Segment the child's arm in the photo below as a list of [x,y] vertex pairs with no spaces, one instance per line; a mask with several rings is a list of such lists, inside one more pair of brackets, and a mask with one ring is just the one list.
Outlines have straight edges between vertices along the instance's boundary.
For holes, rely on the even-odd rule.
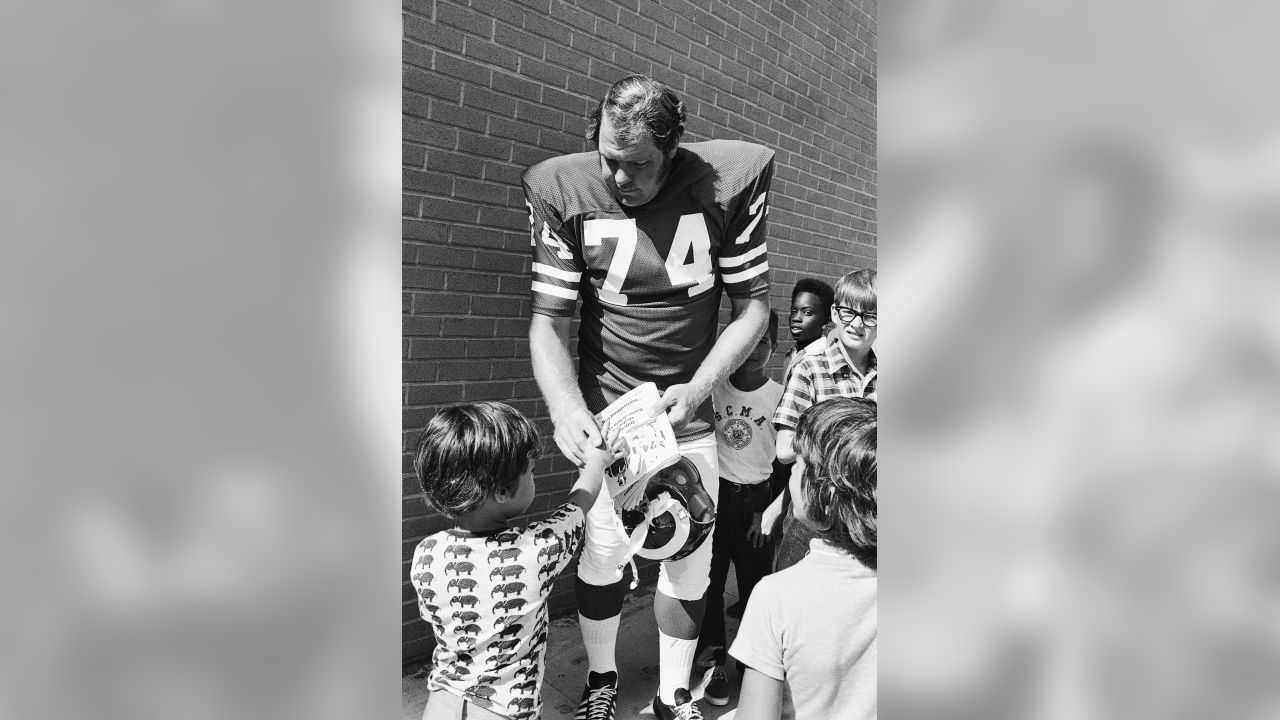
[[783,688],[783,682],[772,678],[748,666],[744,674],[738,704],[738,710],[734,720],[777,720],[781,717]]
[[778,461],[788,465],[794,462],[795,456],[793,445],[794,435],[794,429],[780,427],[778,430],[775,445],[775,450]]
[[765,536],[771,536],[777,525],[778,520],[781,515],[785,496],[785,490],[784,493],[779,495],[764,511],[761,517],[761,530]]
[[601,432],[605,437],[604,443],[599,447],[588,449],[585,454],[585,464],[568,497],[568,502],[578,505],[585,515],[594,504],[601,489],[606,468],[616,460],[626,454],[625,440],[616,432],[611,429],[607,420]]
[[[791,467],[795,460],[793,446],[794,430],[783,426],[777,426],[777,434],[775,442],[775,473],[786,472],[788,479]],[[787,494],[788,482],[782,481],[782,490],[769,506],[763,512],[761,519],[762,532],[767,536],[772,534],[783,511],[784,500]]]

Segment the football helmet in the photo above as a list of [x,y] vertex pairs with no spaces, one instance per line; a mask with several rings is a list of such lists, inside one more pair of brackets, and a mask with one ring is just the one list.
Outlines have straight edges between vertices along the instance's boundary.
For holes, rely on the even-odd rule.
[[694,552],[711,535],[715,519],[715,503],[703,486],[700,474],[693,462],[682,455],[677,462],[661,470],[649,479],[645,491],[645,500],[635,509],[622,511],[621,519],[635,555],[653,560],[679,560]]

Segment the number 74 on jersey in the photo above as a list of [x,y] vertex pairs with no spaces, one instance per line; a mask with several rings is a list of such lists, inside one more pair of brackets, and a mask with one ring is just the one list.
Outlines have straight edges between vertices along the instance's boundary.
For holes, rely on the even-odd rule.
[[[710,239],[703,215],[696,213],[681,216],[671,245],[663,264],[671,289],[686,288],[690,298],[711,288],[715,283],[714,269],[710,254]],[[613,252],[605,279],[598,291],[601,300],[616,305],[628,305],[628,298],[623,289],[633,268],[638,240],[636,221],[630,218],[617,219],[594,219],[584,221],[583,248],[612,246]],[[555,250],[558,257],[570,261],[573,256],[565,242],[550,230],[548,222],[543,221],[541,233],[531,232],[531,243],[539,239],[544,245]],[[530,205],[531,226],[535,222]]]

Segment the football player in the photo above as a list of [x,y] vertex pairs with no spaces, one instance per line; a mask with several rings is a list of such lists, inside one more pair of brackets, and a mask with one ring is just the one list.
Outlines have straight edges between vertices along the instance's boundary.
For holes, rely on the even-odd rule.
[[[670,87],[645,76],[632,75],[611,86],[590,117],[588,132],[593,151],[553,158],[528,168],[523,177],[533,253],[530,340],[534,373],[555,427],[555,441],[565,455],[581,467],[585,449],[601,443],[594,415],[630,389],[650,380],[664,393],[655,411],[668,413],[683,455],[694,463],[710,498],[718,496],[718,470],[710,400],[711,390],[743,362],[767,327],[769,283],[765,233],[774,152],[760,145],[738,141],[681,142],[686,120],[684,104]],[[584,550],[578,568],[576,594],[589,667],[588,682],[575,718],[613,718],[617,684],[614,646],[626,587],[618,558],[625,556],[629,540],[618,526],[611,499],[604,492],[588,517]],[[702,717],[688,690],[708,579],[712,543],[704,543],[687,557],[662,563],[654,606],[659,631],[660,679],[653,710],[658,718]],[[571,318],[581,300],[576,369],[569,348]],[[732,316],[721,334],[716,333],[722,292],[729,295]]]

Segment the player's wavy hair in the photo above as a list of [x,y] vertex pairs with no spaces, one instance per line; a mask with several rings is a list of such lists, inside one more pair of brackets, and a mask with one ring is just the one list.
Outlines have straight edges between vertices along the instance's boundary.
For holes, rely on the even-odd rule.
[[589,115],[586,135],[593,147],[598,148],[601,122],[606,113],[621,142],[634,143],[642,132],[647,132],[657,149],[665,154],[677,146],[684,132],[686,121],[685,105],[670,86],[644,75],[631,75],[613,84],[597,106]]
[[859,310],[875,313],[877,309],[877,271],[872,269],[860,269],[846,274],[838,280],[834,290],[835,303]]
[[877,567],[877,404],[866,399],[834,398],[812,406],[800,416],[793,441],[796,453],[805,463],[801,486],[806,506],[805,514],[822,539],[848,553],[873,570]]
[[518,411],[504,403],[489,401],[443,408],[434,415],[423,432],[414,461],[414,468],[427,502],[444,515],[453,518],[476,510],[487,497],[499,491],[513,493],[529,462],[540,454],[540,437],[532,423]]

